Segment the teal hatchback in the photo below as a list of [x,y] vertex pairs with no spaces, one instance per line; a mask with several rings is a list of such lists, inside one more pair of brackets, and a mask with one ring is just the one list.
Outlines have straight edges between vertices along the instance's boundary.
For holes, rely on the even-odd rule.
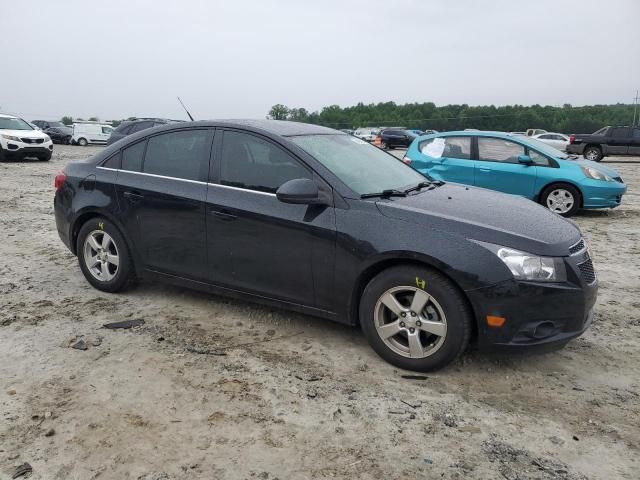
[[412,142],[403,160],[417,170],[435,179],[480,187],[522,196],[538,202],[558,214],[569,217],[579,209],[613,208],[619,206],[627,188],[617,171],[595,162],[578,159],[537,140],[501,132],[475,131],[457,131],[421,136]]

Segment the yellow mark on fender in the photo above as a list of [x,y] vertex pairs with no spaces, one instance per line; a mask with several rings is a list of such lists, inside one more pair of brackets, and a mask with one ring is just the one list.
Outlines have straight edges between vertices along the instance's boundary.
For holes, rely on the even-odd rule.
[[99,229],[104,230],[104,224],[103,222],[99,222],[98,225]]
[[416,276],[416,279],[415,277],[417,287],[424,289],[426,285],[426,281],[424,279],[420,279],[420,278]]

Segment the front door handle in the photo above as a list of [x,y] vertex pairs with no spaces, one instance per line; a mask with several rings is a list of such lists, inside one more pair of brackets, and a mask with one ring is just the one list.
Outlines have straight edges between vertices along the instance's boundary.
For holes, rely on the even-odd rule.
[[491,171],[491,169],[485,168],[479,168],[480,171],[486,173],[490,173]]
[[234,215],[223,211],[211,210],[211,214],[216,217],[222,220],[223,221],[232,221],[238,218]]
[[123,195],[128,200],[132,203],[137,203],[141,201],[144,197],[144,196],[137,192],[127,191],[125,191]]

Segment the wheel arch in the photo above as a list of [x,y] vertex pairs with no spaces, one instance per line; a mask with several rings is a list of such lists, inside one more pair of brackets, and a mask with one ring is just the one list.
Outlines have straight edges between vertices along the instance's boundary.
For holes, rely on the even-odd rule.
[[[114,216],[107,212],[92,209],[90,210],[85,210],[77,216],[73,222],[70,232],[70,242],[73,255],[77,255],[77,241],[80,230],[84,224],[93,218],[99,217],[103,217],[113,223],[124,239],[130,252],[132,253],[133,258],[137,260],[136,252],[130,239],[126,233],[126,231],[121,224]],[[138,261],[133,263],[138,264]]]
[[542,195],[544,191],[553,186],[567,185],[571,186],[577,190],[579,194],[579,208],[583,208],[584,200],[584,195],[579,185],[572,181],[562,179],[564,180],[552,180],[547,183],[540,188],[535,197],[536,203],[542,204]]
[[464,290],[460,287],[459,282],[448,273],[445,265],[440,262],[425,256],[416,257],[415,254],[405,254],[399,253],[390,257],[380,258],[366,267],[359,275],[351,292],[349,314],[349,323],[358,327],[360,323],[359,316],[360,299],[364,290],[368,284],[376,275],[389,268],[403,265],[425,267],[436,271],[448,279],[464,300],[473,316],[472,329],[470,341],[472,342],[477,339],[478,331],[478,319],[475,308]]

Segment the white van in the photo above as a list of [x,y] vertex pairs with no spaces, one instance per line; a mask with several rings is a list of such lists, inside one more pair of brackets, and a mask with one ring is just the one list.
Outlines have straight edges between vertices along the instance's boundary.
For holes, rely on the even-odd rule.
[[106,144],[110,136],[114,129],[111,125],[98,123],[73,123],[73,132],[71,140],[71,144],[76,144],[81,146],[85,146],[89,144]]

